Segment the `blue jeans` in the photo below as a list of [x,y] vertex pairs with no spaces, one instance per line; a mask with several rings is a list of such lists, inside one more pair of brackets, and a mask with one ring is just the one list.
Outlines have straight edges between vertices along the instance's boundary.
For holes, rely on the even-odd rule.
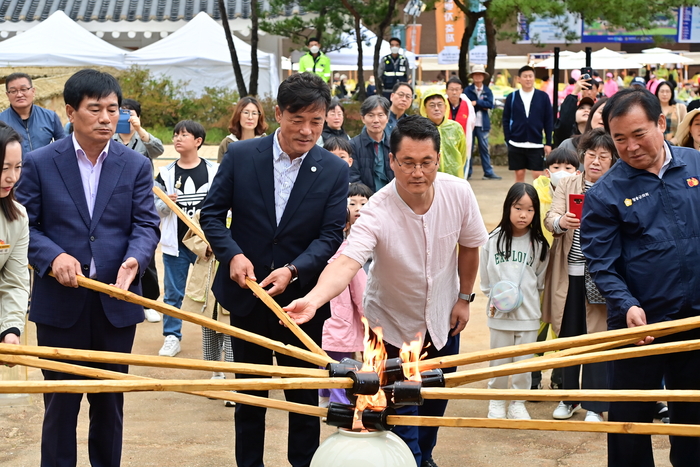
[[[422,462],[431,460],[433,450],[437,442],[438,427],[396,426],[391,430],[406,443],[416,459],[417,467],[421,467]],[[412,406],[400,407],[396,409],[398,415],[421,416],[443,416],[447,406],[448,400],[436,399],[428,399],[420,406]],[[428,353],[427,358],[432,358],[459,354],[460,336],[449,336],[444,347],[437,352],[428,333],[422,350]],[[385,342],[387,358],[399,357],[399,349]],[[456,371],[457,367],[443,368],[443,373],[451,373]]]
[[[194,263],[197,257],[188,249],[180,244],[178,257],[163,253],[164,275],[164,302],[169,305],[180,308],[184,297],[185,289],[190,265]],[[173,335],[181,340],[182,336],[181,332],[182,324],[182,320],[165,314],[163,316],[163,336]]]
[[[473,136],[474,142],[472,148],[472,155],[474,149],[478,146],[482,167],[485,177],[490,177],[495,175],[492,167],[490,161],[489,144],[488,140],[489,132],[483,131],[482,127],[474,127],[473,132]],[[470,177],[472,173],[473,155],[470,159],[469,164],[468,176]]]

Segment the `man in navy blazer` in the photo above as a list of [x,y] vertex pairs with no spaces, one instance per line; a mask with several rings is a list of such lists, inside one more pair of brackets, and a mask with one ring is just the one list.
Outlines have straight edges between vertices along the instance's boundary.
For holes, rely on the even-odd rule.
[[[152,194],[152,169],[149,161],[140,154],[120,144],[110,144],[118,119],[122,94],[118,82],[110,75],[92,70],[81,70],[66,81],[64,92],[67,114],[74,129],[74,134],[25,156],[22,177],[17,189],[17,200],[26,207],[30,226],[29,262],[34,270],[34,282],[29,319],[36,323],[38,343],[45,346],[124,352],[131,351],[137,323],[144,320],[143,308],[78,286],[76,276],[83,275],[141,295],[140,278],[151,260],[159,239],[159,221]],[[45,412],[42,435],[41,466],[75,466],[77,461],[76,428],[82,394],[44,394]],[[89,454],[91,466],[120,466],[123,422],[123,393],[109,394],[87,394],[90,403]],[[45,380],[74,379],[79,377],[44,370]],[[99,368],[127,372],[127,365],[95,364]]]
[[[313,288],[322,270],[341,244],[347,209],[348,167],[344,161],[315,144],[322,131],[327,108],[330,104],[330,90],[322,79],[310,73],[293,74],[279,86],[275,115],[281,127],[271,136],[230,144],[201,211],[201,226],[220,264],[212,289],[219,303],[230,312],[232,325],[296,346],[304,346],[245,285],[245,278],[260,279],[263,287],[271,286],[268,292],[284,305],[304,295]],[[238,403],[235,410],[236,462],[239,467],[263,467],[263,462],[266,409]],[[289,413],[288,460],[293,467],[308,467],[319,443],[320,427],[318,418]],[[233,344],[236,361],[272,365],[272,351],[234,337]],[[327,303],[318,316],[302,327],[317,343],[321,343],[323,323],[331,314]],[[286,390],[286,400],[314,406],[318,405],[318,390]],[[279,365],[315,367],[311,364],[278,353],[276,359]],[[228,210],[232,215],[230,228],[225,227]],[[267,396],[267,391],[250,391],[245,393]]]

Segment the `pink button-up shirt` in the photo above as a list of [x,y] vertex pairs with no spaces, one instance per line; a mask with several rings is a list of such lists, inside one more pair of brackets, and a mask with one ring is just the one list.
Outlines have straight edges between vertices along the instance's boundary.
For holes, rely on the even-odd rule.
[[[109,149],[109,141],[105,146],[94,165],[87,157],[84,151],[73,134],[72,139],[76,155],[85,196],[90,216],[92,217],[93,212],[100,179],[101,172],[104,160],[107,156]],[[91,258],[89,277],[96,278],[96,267],[94,262],[94,258]]]
[[363,209],[348,238],[348,245],[342,254],[362,264],[372,257],[364,300],[365,315],[371,327],[382,326],[385,341],[396,347],[416,339],[416,333],[424,338],[428,330],[437,349],[444,347],[448,338],[451,311],[458,298],[459,282],[457,267],[457,244],[472,248],[484,245],[488,237],[475,196],[468,182],[448,174],[438,173],[434,183],[435,195],[430,209],[423,215],[415,214],[398,195],[395,180],[374,195]]

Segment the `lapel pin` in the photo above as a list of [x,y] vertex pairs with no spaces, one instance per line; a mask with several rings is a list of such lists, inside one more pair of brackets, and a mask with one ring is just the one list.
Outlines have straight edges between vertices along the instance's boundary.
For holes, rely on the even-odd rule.
[[312,172],[316,172],[317,170],[318,169],[314,166],[312,166],[311,169]]

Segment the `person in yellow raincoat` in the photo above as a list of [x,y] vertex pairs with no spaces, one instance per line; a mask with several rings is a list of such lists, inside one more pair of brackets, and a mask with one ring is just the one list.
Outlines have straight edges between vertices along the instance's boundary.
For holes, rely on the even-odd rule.
[[449,106],[443,87],[436,87],[424,92],[420,107],[420,114],[429,119],[438,127],[441,139],[439,171],[453,175],[465,179],[465,170],[469,156],[467,152],[466,136],[462,125],[446,117],[446,113]]

